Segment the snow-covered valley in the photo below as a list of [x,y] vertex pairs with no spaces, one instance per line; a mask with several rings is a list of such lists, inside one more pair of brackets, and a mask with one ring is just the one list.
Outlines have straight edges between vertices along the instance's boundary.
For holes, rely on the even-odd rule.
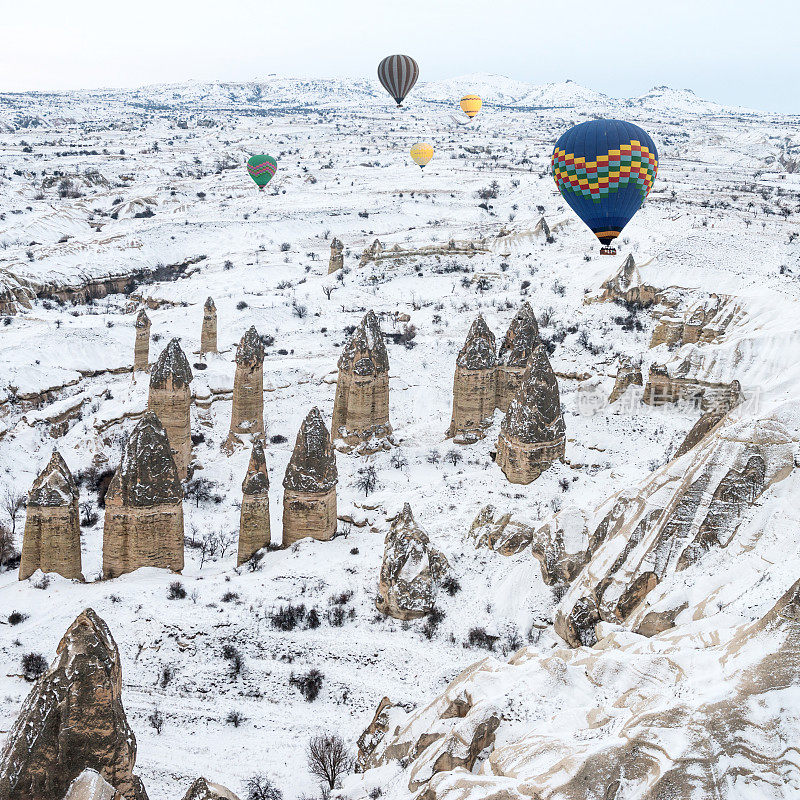
[[[392,108],[376,83],[271,78],[247,84],[181,84],[114,91],[0,95],[0,496],[26,495],[56,446],[80,484],[82,583],[39,573],[21,582],[14,565],[0,575],[0,735],[10,730],[31,687],[21,674],[22,655],[41,652],[49,663],[68,625],[88,606],[105,620],[120,650],[125,711],[138,743],[136,771],[153,800],[177,796],[200,774],[244,796],[248,777],[267,772],[289,798],[319,795],[317,780],[306,770],[305,743],[318,731],[339,733],[353,750],[384,695],[395,704],[360,773],[346,777],[340,791],[347,798],[509,798],[789,798],[800,790],[796,597],[775,608],[800,573],[797,515],[800,367],[800,118],[726,107],[663,86],[632,100],[614,100],[569,82],[536,87],[496,76],[478,75],[419,85],[403,110]],[[264,340],[264,424],[273,545],[281,543],[283,480],[300,424],[315,405],[330,426],[340,353],[368,310],[374,310],[387,338],[392,445],[367,456],[337,451],[339,536],[266,551],[258,564],[237,567],[236,545],[250,437],[227,448],[237,343],[252,325]],[[97,474],[117,469],[129,431],[148,406],[149,376],[133,369],[136,316],[142,308],[151,320],[150,362],[176,337],[192,366],[193,479],[206,478],[205,491],[183,501],[186,564],[180,576],[153,567],[102,580],[103,509],[98,502]],[[479,313],[499,340],[525,301],[531,304],[558,383],[566,431],[566,456],[528,485],[511,484],[493,459],[503,416],[498,409],[484,438],[463,447],[447,438],[457,354]],[[644,127],[658,144],[660,160],[656,186],[609,258],[559,195],[549,170],[552,145],[565,128],[596,116],[622,117]],[[385,535],[405,503],[449,564],[451,580],[436,596],[437,617],[400,621],[375,610]],[[736,383],[739,401],[712,420],[699,443],[674,458],[713,397]],[[526,530],[524,546],[509,556],[479,535],[504,513]],[[259,193],[243,168],[250,154],[274,154],[279,172]],[[211,296],[217,308],[219,354],[199,354],[204,302]],[[478,91],[485,105],[474,124],[454,118],[463,91]],[[640,368],[643,379],[609,402],[622,363]],[[314,669],[323,674],[319,696],[307,702],[294,679]],[[436,152],[423,174],[407,157],[416,141],[430,141]],[[283,631],[276,611],[303,604],[302,622]],[[21,549],[26,510],[2,519]],[[328,273],[333,237],[344,243],[344,269]],[[643,402],[659,381],[678,402]],[[754,457],[761,465],[745,496],[739,491]],[[364,471],[373,467],[377,485],[365,491]],[[632,302],[632,290],[653,295],[647,304]],[[215,535],[214,553],[196,545]],[[168,598],[177,579],[186,596]],[[384,249],[361,257],[377,238]]]

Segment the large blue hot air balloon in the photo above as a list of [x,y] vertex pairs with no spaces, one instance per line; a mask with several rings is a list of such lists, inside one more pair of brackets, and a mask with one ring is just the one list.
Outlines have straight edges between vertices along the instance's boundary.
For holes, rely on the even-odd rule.
[[656,147],[648,134],[636,125],[618,120],[592,120],[575,126],[562,135],[556,143],[552,158],[553,176],[562,196],[605,247],[606,252],[615,252],[608,247],[638,210],[652,187],[657,173],[658,157]]

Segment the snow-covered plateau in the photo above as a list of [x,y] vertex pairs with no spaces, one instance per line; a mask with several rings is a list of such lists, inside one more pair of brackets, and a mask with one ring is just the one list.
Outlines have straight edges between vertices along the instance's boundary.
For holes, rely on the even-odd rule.
[[[124,709],[138,745],[135,770],[152,800],[177,798],[201,775],[245,798],[248,778],[264,772],[288,799],[321,795],[305,758],[308,739],[321,732],[340,734],[360,764],[335,790],[350,800],[579,800],[689,799],[776,800],[800,794],[800,430],[800,117],[725,106],[661,86],[636,99],[616,100],[568,81],[541,87],[483,73],[417,86],[398,110],[376,82],[272,78],[246,83],[193,83],[65,93],[0,93],[0,500],[0,523],[21,551],[27,510],[6,510],[29,491],[57,448],[80,488],[82,582],[38,571],[22,582],[12,553],[0,577],[0,742],[6,739],[33,685],[23,676],[22,656],[41,653],[49,664],[66,629],[88,607],[104,620],[120,652]],[[127,436],[147,408],[150,375],[133,369],[137,314],[144,309],[151,322],[149,361],[177,337],[191,367],[191,474],[183,507],[185,565],[180,574],[150,567],[103,579],[104,481],[120,463]],[[494,460],[503,412],[473,445],[448,439],[457,355],[479,313],[499,342],[524,302],[531,305],[558,384],[566,434],[565,456],[527,485],[511,484]],[[315,405],[330,428],[340,356],[354,328],[371,309],[379,320],[388,351],[391,440],[366,452],[337,443],[337,535],[328,542],[305,538],[281,550],[283,480],[300,425]],[[661,156],[655,187],[608,257],[559,195],[549,170],[553,143],[569,126],[598,117],[624,118],[648,130]],[[264,439],[273,544],[259,561],[236,566],[242,487],[252,452],[250,434],[229,437],[237,344],[252,325],[263,341]],[[401,621],[375,608],[385,540],[404,504],[448,566],[431,615]],[[259,192],[243,166],[254,152],[274,155],[279,171]],[[218,353],[199,353],[205,303],[216,304]],[[482,95],[484,108],[466,125],[457,102],[466,90]],[[408,158],[411,144],[426,141],[436,150],[424,173]],[[304,699],[302,678],[316,669],[322,679],[316,699]],[[343,267],[328,274],[334,237],[343,243]],[[643,377],[614,389],[625,365]]]

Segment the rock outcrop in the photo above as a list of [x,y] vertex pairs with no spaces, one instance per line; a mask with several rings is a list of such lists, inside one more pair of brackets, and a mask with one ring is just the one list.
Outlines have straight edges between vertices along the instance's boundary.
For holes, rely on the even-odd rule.
[[63,800],[124,800],[123,796],[95,770],[87,768],[71,783]]
[[631,385],[642,386],[643,382],[641,367],[635,365],[628,359],[622,358],[618,366],[615,384],[609,397],[609,403],[612,403],[619,399]]
[[744,313],[734,298],[727,295],[688,292],[677,287],[671,287],[659,293],[657,308],[653,310],[656,323],[650,342],[651,348],[661,344],[674,348],[685,344],[710,343],[720,340],[730,325],[741,320]]
[[793,447],[785,426],[770,420],[749,423],[734,423],[721,426],[682,457],[674,460],[653,474],[641,487],[609,499],[586,523],[580,534],[573,531],[571,549],[585,566],[574,579],[556,614],[555,629],[571,646],[596,642],[596,624],[602,620],[635,628],[650,610],[645,599],[662,581],[703,558],[707,551],[725,549],[733,539],[744,515],[770,485],[785,478],[793,467]]
[[240,800],[235,794],[225,787],[211,782],[202,777],[194,781],[184,796],[183,800]]
[[659,290],[644,283],[632,254],[629,254],[616,274],[602,284],[600,294],[589,301],[612,301],[636,307],[648,307],[658,300]]
[[344,259],[343,255],[344,245],[338,238],[334,237],[331,242],[331,250],[329,264],[328,274],[333,273],[343,268]]
[[84,580],[81,570],[81,545],[79,511],[78,507],[79,493],[78,488],[66,463],[58,451],[54,450],[48,464],[35,480],[28,496],[22,552],[19,570],[19,579],[23,581],[39,569],[43,572],[55,572],[69,579]]
[[356,759],[356,771],[360,772],[378,765],[372,762],[372,756],[381,741],[390,729],[392,712],[399,707],[390,701],[388,697],[383,697],[378,706],[371,722],[367,728],[362,732],[357,741],[358,752]]
[[338,362],[338,376],[331,431],[334,439],[341,438],[350,446],[360,446],[360,451],[366,453],[382,449],[381,441],[389,437],[392,429],[389,420],[389,364],[388,355],[378,320],[373,311],[369,311],[346,343]]
[[477,515],[470,528],[468,536],[474,543],[476,547],[485,547],[507,556],[513,555],[520,552],[531,545],[534,532],[533,528],[513,519],[510,512],[496,517],[496,509],[491,505],[486,505]]
[[[384,699],[370,727],[362,735],[359,746],[364,738],[368,748],[359,752],[361,770],[398,762],[408,770],[405,776],[409,790],[415,792],[426,787],[433,778],[441,773],[452,773],[467,778],[480,758],[485,758],[494,745],[495,734],[502,721],[500,710],[482,696],[477,700],[478,692],[468,688],[471,677],[479,673],[486,662],[482,661],[464,670],[450,685],[444,694],[419,711],[408,713]],[[488,793],[475,796],[505,798],[504,794]],[[419,796],[425,798],[431,796],[424,790]]]
[[536,350],[544,347],[539,335],[538,324],[531,306],[526,301],[513,319],[500,346],[498,358],[497,381],[497,407],[505,413],[511,401],[518,392],[527,371],[531,365]]
[[303,537],[310,537],[320,540],[330,540],[335,533],[337,526],[337,505],[336,488],[338,477],[334,451],[329,434],[319,410],[315,406],[302,423],[284,478],[283,519],[282,546],[287,547]]
[[403,620],[415,619],[427,615],[434,607],[438,586],[448,570],[449,564],[444,555],[432,546],[426,533],[418,526],[413,517],[410,505],[406,503],[403,509],[392,522],[390,529],[386,536],[383,559],[380,571],[376,608],[386,615]]
[[207,297],[204,306],[200,345],[200,354],[217,353],[217,311],[213,298]]
[[112,578],[145,566],[157,567],[180,571],[184,567],[182,487],[166,433],[158,418],[152,411],[147,411],[132,430],[125,447],[120,465],[110,484],[106,497],[103,549],[103,573],[105,578]]
[[191,457],[191,408],[192,398],[190,386],[193,376],[189,363],[181,347],[178,339],[173,338],[164,349],[151,369],[148,408],[155,413],[166,431],[180,479],[186,478]]
[[497,463],[511,483],[526,484],[534,480],[555,461],[563,458],[565,450],[565,428],[560,405],[558,382],[544,350],[535,351],[529,372],[516,396],[511,402],[502,423],[497,445]]
[[470,328],[464,345],[457,358],[453,387],[453,405],[451,422],[446,435],[458,444],[470,444],[482,438],[490,424],[496,406],[497,392],[497,362],[495,337],[480,314]]
[[270,521],[269,482],[263,446],[261,440],[256,440],[253,446],[247,473],[242,485],[243,498],[241,507],[237,565],[245,563],[254,553],[270,544],[271,538]]
[[643,392],[643,403],[656,406],[671,403],[687,403],[699,408],[703,411],[726,411],[736,406],[742,399],[741,386],[737,380],[726,382],[710,380],[703,370],[696,351],[692,351],[679,361],[666,364],[652,364],[649,370],[648,379]]
[[242,338],[236,352],[236,368],[234,382],[230,431],[232,435],[241,433],[260,434],[264,433],[263,402],[263,375],[264,345],[254,326],[250,326]]
[[149,350],[151,322],[144,309],[140,309],[135,322],[134,368],[135,372],[141,370],[146,371],[149,366]]
[[136,739],[127,721],[121,698],[122,682],[121,666],[117,647],[105,623],[90,609],[85,609],[71,625],[58,645],[56,658],[51,666],[37,681],[23,705],[19,716],[7,737],[0,759],[0,796],[5,800],[63,800],[73,781],[88,768],[94,770],[126,800],[146,800],[146,794],[140,780],[133,773],[136,755]]

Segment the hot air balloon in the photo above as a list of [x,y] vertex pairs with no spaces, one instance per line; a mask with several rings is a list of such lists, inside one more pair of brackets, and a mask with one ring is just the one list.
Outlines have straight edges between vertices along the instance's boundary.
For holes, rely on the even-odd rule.
[[277,161],[272,157],[268,155],[254,155],[249,158],[247,164],[248,173],[261,190],[269,182],[274,175],[277,169]]
[[638,126],[624,121],[600,119],[582,123],[570,129],[557,140],[552,158],[552,173],[561,195],[603,244],[602,254],[615,254],[615,250],[609,246],[638,210],[652,187],[657,174],[658,154],[651,137]]
[[411,158],[422,170],[432,158],[434,151],[432,146],[427,143],[417,143],[412,146],[410,152]]
[[378,67],[378,77],[383,87],[394,99],[399,107],[418,79],[419,71],[417,62],[411,56],[397,54],[383,58]]
[[460,105],[465,114],[471,119],[473,119],[477,115],[481,108],[482,102],[481,98],[475,94],[468,94],[461,98]]

